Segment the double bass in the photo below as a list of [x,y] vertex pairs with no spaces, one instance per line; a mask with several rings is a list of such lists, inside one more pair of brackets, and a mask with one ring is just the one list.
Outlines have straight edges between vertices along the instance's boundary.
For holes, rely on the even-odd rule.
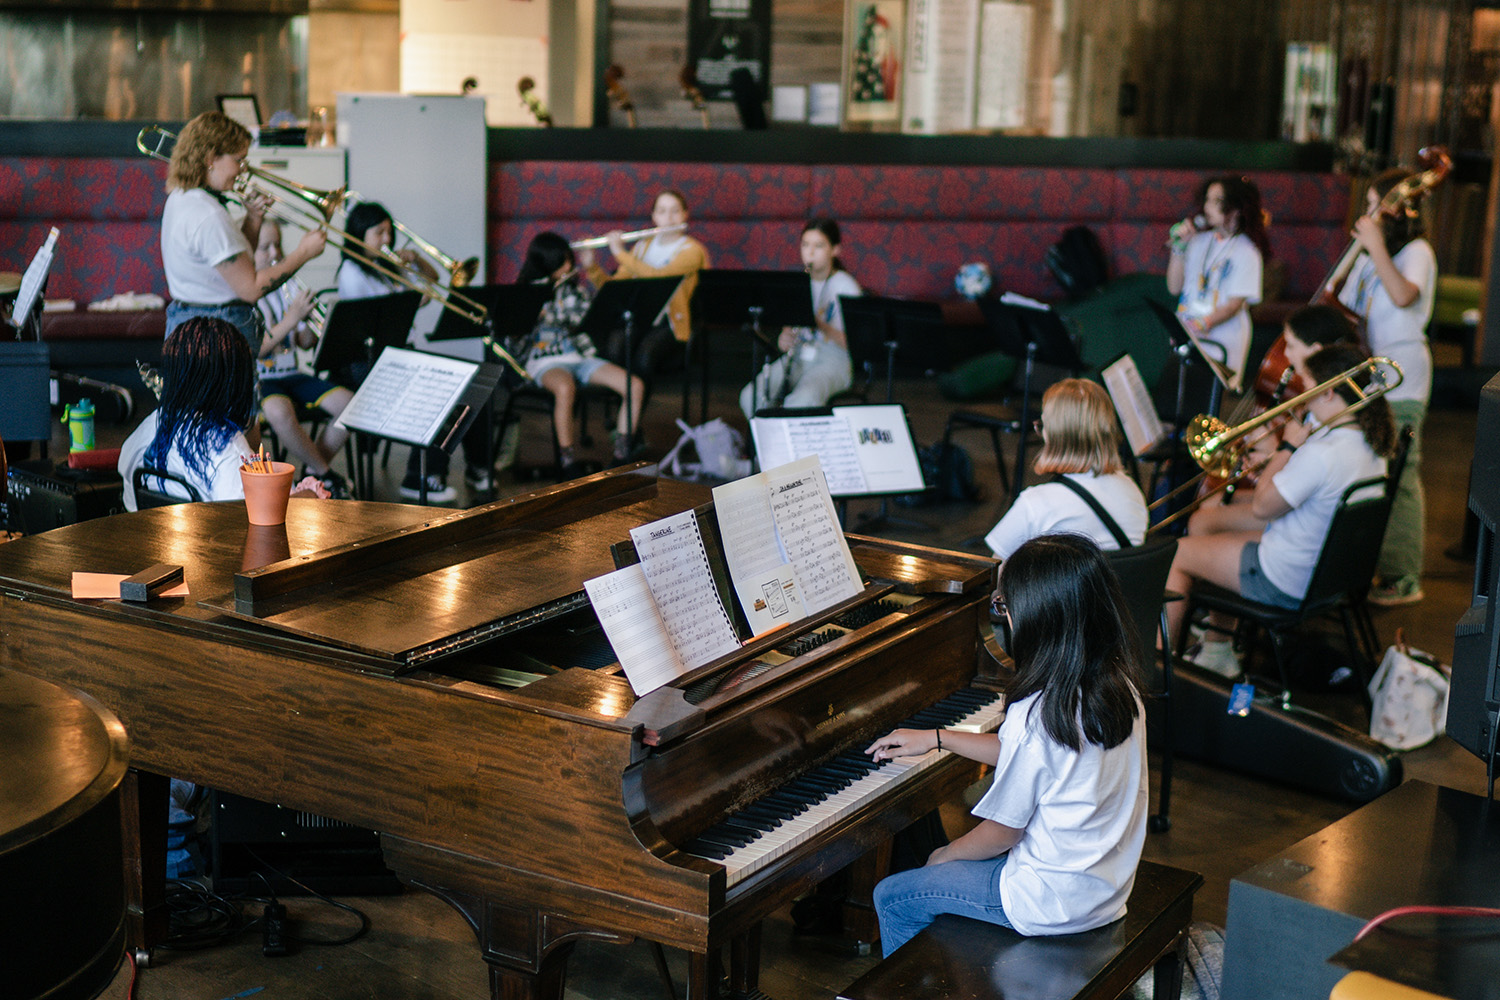
[[[1436,146],[1422,148],[1418,154],[1419,170],[1395,185],[1367,215],[1373,218],[1395,217],[1400,213],[1414,214],[1421,198],[1445,179],[1452,169],[1452,159],[1445,147]],[[1284,329],[1267,350],[1251,386],[1252,407],[1236,424],[1253,417],[1304,391],[1305,385],[1292,366],[1286,352],[1286,335]],[[1357,239],[1352,239],[1310,300],[1309,305],[1326,305],[1337,309],[1351,321],[1361,345],[1365,347],[1364,319],[1339,301],[1339,293],[1363,250]],[[1230,494],[1241,485],[1253,487],[1259,473],[1256,469],[1232,480],[1207,478],[1202,494],[1203,500],[1217,492],[1228,490]],[[1265,432],[1279,437],[1279,431],[1273,428]]]

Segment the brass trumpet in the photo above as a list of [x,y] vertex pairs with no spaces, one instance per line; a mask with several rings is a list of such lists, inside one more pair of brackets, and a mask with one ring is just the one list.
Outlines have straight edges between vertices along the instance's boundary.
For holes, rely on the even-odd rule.
[[[1151,527],[1150,532],[1157,531],[1194,511],[1206,501],[1259,469],[1264,463],[1246,469],[1244,460],[1253,442],[1248,435],[1325,392],[1347,385],[1358,398],[1343,408],[1333,419],[1338,419],[1363,409],[1402,383],[1405,374],[1398,363],[1386,357],[1372,357],[1238,425],[1232,426],[1212,415],[1200,414],[1190,421],[1184,440],[1190,455],[1203,471],[1149,505],[1148,510],[1155,510],[1187,490],[1197,487],[1205,476],[1227,479],[1224,484],[1212,492],[1205,494]],[[1369,380],[1369,388],[1362,387],[1357,379],[1363,375]]]
[[[441,254],[429,243],[419,240],[408,228],[393,220],[396,227],[441,263],[449,273],[454,287],[445,286],[409,268],[396,252],[387,247],[374,247],[355,235],[330,224],[330,219],[351,195],[345,188],[321,192],[247,163],[233,188],[242,198],[258,192],[276,204],[299,213],[302,217],[272,212],[273,219],[292,225],[322,227],[330,233],[330,243],[367,264],[381,266],[381,270],[395,282],[436,300],[446,309],[477,325],[485,324],[489,315],[486,307],[456,290],[471,279],[478,266],[477,258],[461,262]],[[137,138],[137,150],[156,159],[169,161],[171,154],[165,147],[168,141],[175,143],[177,135],[154,124],[139,131]],[[254,177],[287,192],[297,200],[292,200],[251,184],[248,177]]]
[[[621,236],[622,241],[629,242],[657,235],[684,231],[688,226],[684,223],[670,226],[648,228],[634,231],[624,232]],[[607,236],[598,236],[572,241],[568,244],[572,249],[597,248],[606,246],[609,241]]]

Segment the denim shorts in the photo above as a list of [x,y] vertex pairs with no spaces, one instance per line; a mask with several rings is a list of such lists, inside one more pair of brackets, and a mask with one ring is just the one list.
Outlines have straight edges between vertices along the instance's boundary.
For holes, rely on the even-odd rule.
[[1239,570],[1239,587],[1241,596],[1262,603],[1285,609],[1298,609],[1303,602],[1301,598],[1293,598],[1279,589],[1266,578],[1260,564],[1258,542],[1249,542],[1242,548]]
[[543,373],[550,370],[561,368],[568,371],[578,385],[587,385],[592,375],[609,362],[600,357],[588,357],[570,358],[563,356],[550,363],[540,361],[529,374],[539,382]]
[[258,355],[265,330],[262,314],[254,305],[237,300],[220,304],[202,304],[182,302],[174,300],[167,305],[166,334],[168,338],[176,327],[190,318],[205,317],[223,319],[237,328],[250,346],[253,358]]

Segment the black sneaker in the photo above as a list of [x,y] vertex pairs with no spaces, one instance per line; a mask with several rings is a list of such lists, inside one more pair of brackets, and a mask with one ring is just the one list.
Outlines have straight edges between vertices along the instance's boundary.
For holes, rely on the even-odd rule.
[[348,499],[353,495],[346,478],[332,469],[328,469],[319,479],[328,491],[332,499]]
[[[456,489],[448,485],[445,477],[435,474],[428,474],[426,481],[426,498],[428,503],[445,503],[454,501],[457,497]],[[406,499],[421,500],[422,491],[420,487],[420,479],[412,473],[404,479],[399,489],[400,495]]]

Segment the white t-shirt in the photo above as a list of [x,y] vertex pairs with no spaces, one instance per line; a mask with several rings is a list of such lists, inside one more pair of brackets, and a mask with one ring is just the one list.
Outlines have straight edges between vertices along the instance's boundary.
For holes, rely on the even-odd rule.
[[1373,453],[1357,425],[1350,423],[1317,429],[1270,480],[1277,492],[1294,509],[1268,523],[1259,546],[1259,562],[1267,580],[1290,597],[1304,597],[1338,503],[1345,489],[1361,479],[1384,475],[1387,461]]
[[207,190],[198,188],[190,190],[177,189],[169,193],[163,214],[161,240],[163,263],[170,294],[174,300],[197,304],[214,305],[237,301],[239,297],[216,268],[241,253],[250,254],[252,250],[242,231],[215,197]]
[[1404,377],[1401,385],[1386,394],[1387,401],[1412,400],[1427,402],[1431,392],[1432,362],[1425,331],[1434,309],[1437,269],[1434,250],[1426,239],[1414,239],[1392,257],[1396,269],[1420,290],[1416,299],[1405,307],[1396,307],[1367,254],[1361,254],[1340,293],[1339,300],[1367,320],[1367,337],[1372,355],[1388,357],[1401,365]]
[[842,332],[845,328],[842,313],[841,297],[846,296],[854,297],[862,295],[862,289],[852,275],[841,269],[835,269],[825,281],[811,280],[811,286],[814,314],[818,320],[825,322]]
[[[207,456],[207,477],[191,473],[176,446],[168,451],[166,471],[182,478],[196,487],[205,501],[244,499],[243,484],[239,473],[243,458],[254,452],[242,433],[235,433],[218,452]],[[135,470],[144,464],[145,454],[156,436],[159,411],[152,411],[127,438],[121,448],[118,469],[123,478],[124,502],[127,510],[138,510],[132,478]],[[188,500],[188,495],[178,484],[168,481],[147,484],[161,492]]]
[[400,284],[384,276],[372,274],[351,260],[343,260],[335,274],[338,298],[354,300],[377,297],[407,290]]
[[[1233,298],[1244,298],[1248,306],[1261,302],[1263,261],[1259,249],[1249,237],[1241,233],[1222,240],[1216,232],[1197,233],[1190,241],[1185,254],[1183,287],[1179,299],[1178,312],[1185,317],[1196,318],[1208,315],[1223,302]],[[1243,373],[1247,365],[1251,334],[1251,321],[1246,307],[1207,331],[1201,337],[1225,347],[1226,357],[1223,362],[1236,373]]]
[[1039,692],[1008,707],[999,731],[999,756],[990,789],[973,809],[974,815],[1025,831],[1000,871],[999,887],[1005,915],[1019,934],[1050,935],[1079,932],[1107,924],[1124,914],[1144,842],[1148,809],[1148,774],[1144,708],[1138,698],[1132,734],[1109,751],[1086,741],[1077,753],[1051,740],[1042,724]]
[[[1104,550],[1119,549],[1114,536],[1090,507],[1068,487],[1058,483],[1044,483],[1025,489],[997,525],[986,535],[985,542],[999,559],[1006,559],[1025,542],[1040,535],[1054,533],[1072,533],[1089,537]],[[1068,474],[1068,478],[1087,490],[1114,519],[1134,546],[1143,543],[1148,522],[1148,514],[1141,490],[1128,475],[1122,472],[1101,476],[1090,473]]]

